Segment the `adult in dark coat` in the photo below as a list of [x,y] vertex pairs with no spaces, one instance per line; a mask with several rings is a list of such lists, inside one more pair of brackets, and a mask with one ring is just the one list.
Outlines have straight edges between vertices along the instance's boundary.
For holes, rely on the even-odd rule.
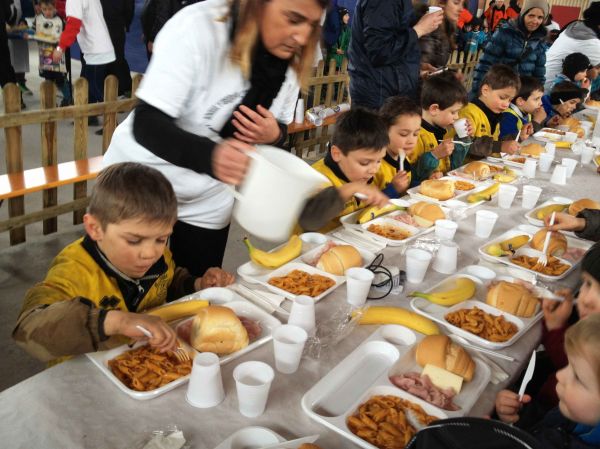
[[15,73],[12,67],[8,45],[8,40],[6,32],[6,21],[11,13],[10,4],[12,3],[8,0],[0,0],[0,87],[2,87],[9,82],[16,83]]
[[358,0],[352,22],[352,36],[348,52],[349,56],[350,92],[353,107],[357,105],[378,109],[389,96],[406,96],[415,98],[419,76],[420,60],[419,38],[436,30],[444,19],[442,11],[425,15],[413,26],[415,19],[411,0]]
[[101,0],[103,14],[114,49],[116,60],[107,66],[107,75],[112,74],[118,78],[119,84],[119,96],[131,92],[132,84],[130,70],[128,63],[125,57],[125,50],[126,32],[128,31],[134,16],[134,9],[135,5],[134,0]]

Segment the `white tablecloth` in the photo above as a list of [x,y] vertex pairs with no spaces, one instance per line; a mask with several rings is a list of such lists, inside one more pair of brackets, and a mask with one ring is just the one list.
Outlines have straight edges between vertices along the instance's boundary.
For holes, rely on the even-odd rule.
[[[325,448],[355,447],[352,443],[308,418],[299,405],[303,394],[375,330],[376,326],[360,326],[326,358],[319,361],[303,360],[299,371],[291,375],[276,374],[265,413],[257,419],[248,419],[239,414],[232,371],[238,363],[250,360],[262,360],[274,365],[272,347],[270,343],[222,367],[226,399],[217,407],[205,410],[192,407],[185,400],[185,385],[158,398],[147,401],[136,401],[122,394],[84,355],[47,370],[0,393],[0,434],[4,447],[35,448],[139,448],[150,436],[152,431],[174,424],[180,427],[193,448],[213,448],[236,430],[251,425],[266,426],[288,438],[320,433],[319,444]],[[541,328],[539,323],[505,351],[518,359],[514,363],[493,359],[512,375],[503,385],[489,385],[469,414],[479,416],[491,413],[496,392],[517,377],[540,338]],[[598,192],[599,178],[593,166],[578,167],[566,188],[548,184],[549,174],[540,173],[532,183],[545,188],[539,203],[558,194],[575,199],[586,197],[600,199]],[[462,220],[455,239],[461,247],[460,266],[478,263],[477,249],[485,240],[474,236],[474,213]],[[493,237],[525,221],[519,194],[512,208],[507,210],[496,208],[496,200],[482,206],[498,212],[501,217],[494,230]],[[342,286],[317,304],[317,320],[327,317],[345,300],[346,288]],[[404,260],[398,247],[384,250],[385,263],[404,267]],[[373,305],[408,306],[408,300],[402,295],[374,301]],[[421,288],[438,282],[445,277],[430,269]],[[580,277],[577,270],[559,283],[563,286],[574,286]],[[570,152],[557,150],[557,158],[572,156]],[[414,286],[408,285],[405,291],[411,291]]]

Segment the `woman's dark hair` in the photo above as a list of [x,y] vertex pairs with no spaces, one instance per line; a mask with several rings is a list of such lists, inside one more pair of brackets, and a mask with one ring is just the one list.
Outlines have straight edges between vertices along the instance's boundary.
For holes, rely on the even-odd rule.
[[408,97],[398,96],[394,96],[386,99],[380,109],[380,114],[388,129],[395,124],[398,117],[406,115],[409,116],[421,116],[422,111],[420,106],[412,99]]
[[381,150],[389,145],[389,140],[387,127],[379,114],[371,110],[360,107],[356,107],[342,114],[337,120],[335,130],[331,139],[331,145],[337,146],[345,156],[352,151],[363,149],[377,151]]
[[421,107],[426,110],[433,104],[438,104],[441,110],[447,109],[457,103],[465,105],[468,103],[468,95],[466,90],[462,83],[457,80],[453,72],[447,72],[437,75],[431,76],[425,79],[422,89],[421,98]]

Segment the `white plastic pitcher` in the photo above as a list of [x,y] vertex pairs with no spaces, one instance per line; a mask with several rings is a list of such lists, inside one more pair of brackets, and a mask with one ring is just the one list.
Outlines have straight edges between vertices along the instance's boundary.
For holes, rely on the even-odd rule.
[[253,235],[269,241],[280,242],[288,239],[299,217],[306,200],[321,188],[328,184],[327,178],[315,170],[300,158],[286,151],[270,146],[257,146],[257,153],[249,153],[251,159],[249,169],[239,191],[233,193],[236,199],[233,212],[233,216],[244,229]]

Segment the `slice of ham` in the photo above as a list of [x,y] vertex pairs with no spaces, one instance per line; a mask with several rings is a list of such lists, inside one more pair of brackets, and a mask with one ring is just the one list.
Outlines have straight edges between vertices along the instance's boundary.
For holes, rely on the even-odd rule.
[[329,241],[328,241],[321,250],[317,252],[317,254],[309,259],[304,261],[307,264],[312,266],[316,266],[321,256],[331,249],[337,246],[338,246],[335,242]]
[[455,411],[460,409],[452,400],[456,394],[453,389],[441,389],[437,387],[432,383],[427,375],[422,375],[415,372],[410,372],[400,375],[392,376],[388,379],[395,385],[413,395],[420,398],[433,405],[448,411]]
[[418,225],[414,219],[410,214],[406,213],[402,213],[392,217],[390,217],[400,222],[413,226],[418,227]]
[[[243,316],[238,316],[242,324],[246,329],[250,342],[254,341],[262,335],[262,328],[259,322]],[[193,320],[194,319],[190,319],[180,324],[177,328],[177,336],[182,340],[188,344],[190,344],[191,340],[191,331]]]
[[571,247],[567,249],[567,250],[561,257],[571,262],[575,263],[582,259],[586,251],[585,249]]

